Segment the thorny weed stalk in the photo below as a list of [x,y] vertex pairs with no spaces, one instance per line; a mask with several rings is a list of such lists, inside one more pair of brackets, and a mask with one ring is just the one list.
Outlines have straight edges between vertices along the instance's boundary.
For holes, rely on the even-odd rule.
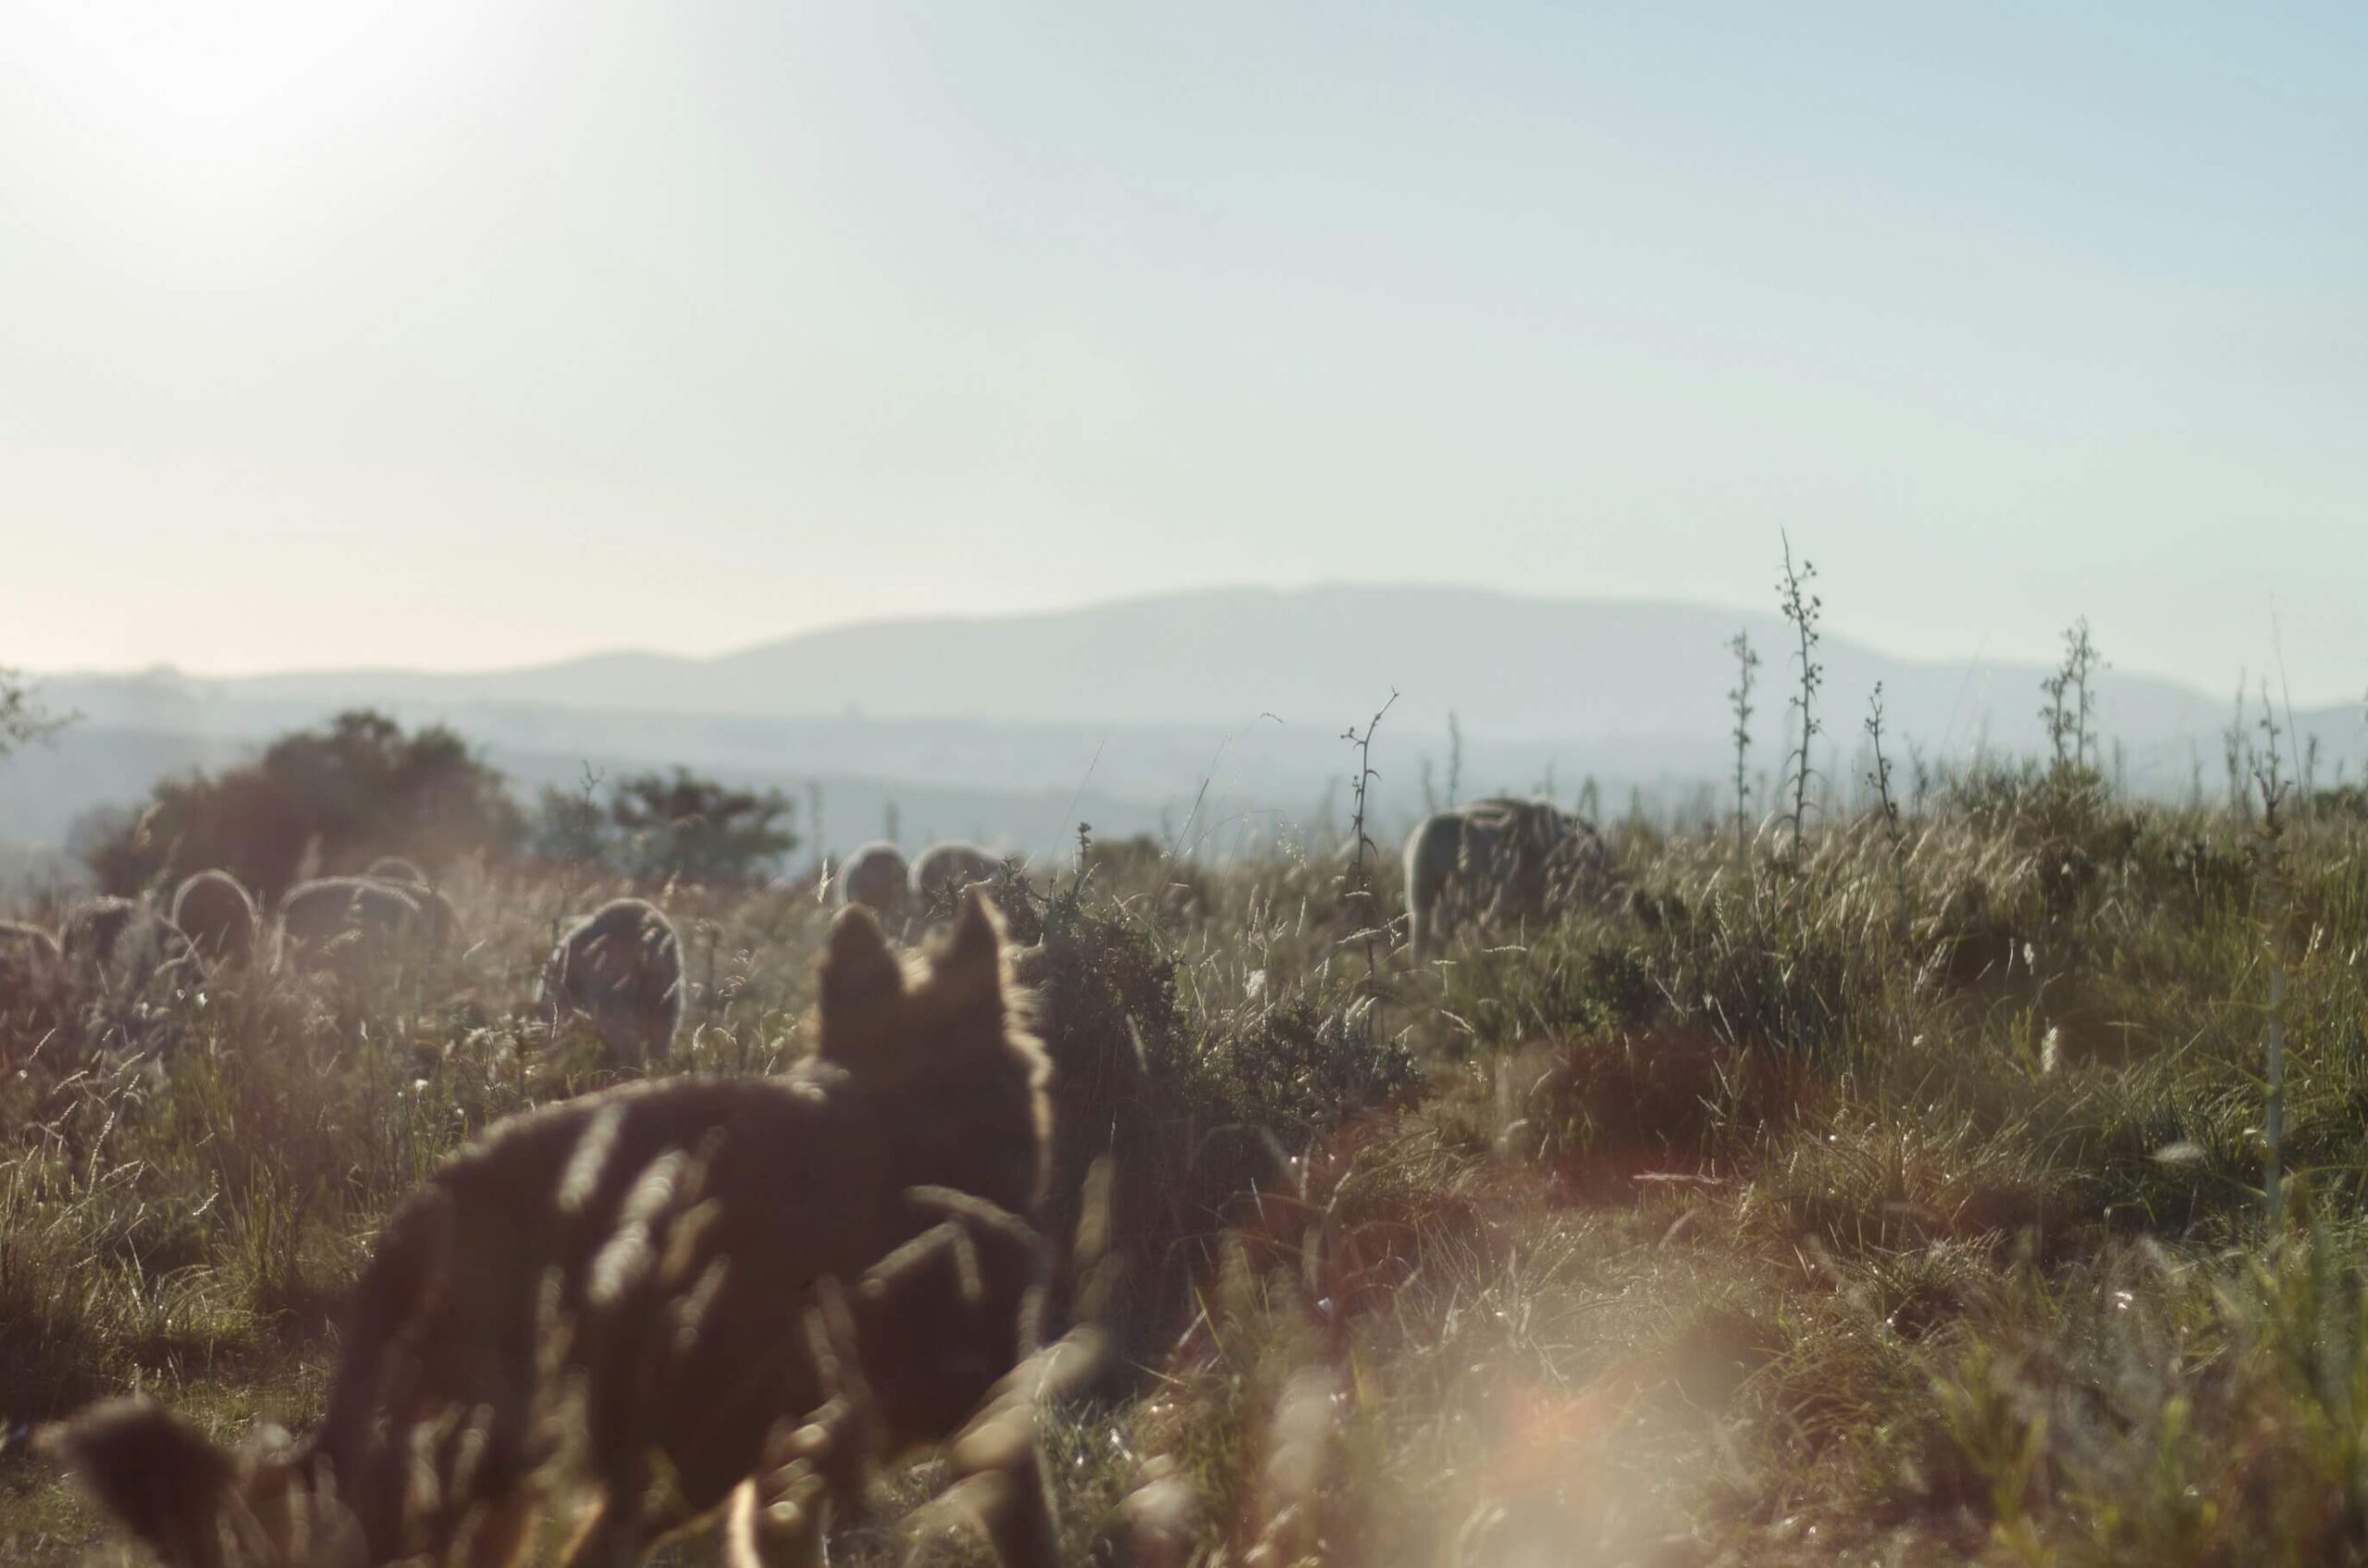
[[2284,1033],[2285,966],[2277,939],[2282,918],[2280,840],[2285,831],[2284,803],[2288,785],[2281,773],[2279,742],[2281,734],[2263,678],[2262,688],[2263,714],[2260,722],[2264,743],[2253,760],[2253,778],[2261,798],[2260,851],[2262,863],[2260,920],[2269,988],[2263,1050],[2263,1194],[2270,1232],[2274,1240],[2282,1229],[2286,1056]]
[[2068,765],[2066,744],[2070,723],[2066,696],[2070,674],[2060,666],[2042,678],[2041,685],[2045,700],[2039,713],[2051,745],[2054,767],[2061,769]]
[[1749,723],[1754,711],[1750,700],[1759,659],[1745,632],[1740,629],[1726,646],[1735,658],[1737,669],[1736,685],[1727,693],[1733,722],[1735,832],[1738,858],[1748,854],[1749,796],[1746,765],[1751,736]]
[[1447,716],[1449,741],[1448,764],[1446,780],[1447,804],[1451,808],[1462,801],[1464,744],[1458,715],[1451,710]]
[[1883,684],[1877,681],[1870,695],[1868,714],[1863,722],[1872,748],[1873,761],[1868,779],[1875,789],[1881,818],[1892,855],[1897,902],[1895,923],[1904,946],[1909,925],[1909,909],[1906,840],[1899,807],[1891,788],[1892,764],[1883,750]]
[[[2300,786],[2302,796],[2299,804],[2299,811],[2305,816],[2309,812],[2311,770],[2306,768],[2300,750],[2301,735],[2295,722],[2290,688],[2287,677],[2282,648],[2282,633],[2274,606],[2270,616],[2273,640],[2286,714],[2287,741],[2291,749],[2292,777]],[[2268,703],[2265,677],[2263,695],[2265,707]]]
[[2062,661],[2041,684],[2047,700],[2040,714],[2046,727],[2056,766],[2091,766],[2102,762],[2093,719],[2095,709],[2094,678],[2106,666],[2093,642],[2085,615],[2063,634],[2065,650]]
[[2264,744],[2253,753],[2251,761],[2253,783],[2260,796],[2263,815],[2263,838],[2273,844],[2280,829],[2282,813],[2289,789],[2289,781],[2283,775],[2280,741],[2285,733],[2277,722],[2275,707],[2269,702],[2265,679],[2262,683],[2263,712],[2258,723]]
[[1783,615],[1796,631],[1799,685],[1789,704],[1800,715],[1794,761],[1794,792],[1791,818],[1793,833],[1792,862],[1796,869],[1805,864],[1806,821],[1812,772],[1810,760],[1812,741],[1823,727],[1816,716],[1815,700],[1823,682],[1824,668],[1816,659],[1822,600],[1807,586],[1816,578],[1816,568],[1805,556],[1795,567],[1787,535],[1779,533],[1783,542],[1783,575],[1778,586]]
[[2245,730],[2246,698],[2244,676],[2240,673],[2234,699],[2231,722],[2222,734],[2227,797],[2230,811],[2240,818],[2249,819],[2251,809],[2248,775],[2249,747]]
[[[1351,788],[1352,827],[1354,850],[1349,895],[1362,929],[1366,964],[1366,984],[1370,994],[1377,993],[1379,969],[1376,942],[1383,924],[1367,855],[1379,852],[1368,831],[1367,813],[1369,785],[1379,774],[1370,764],[1370,748],[1375,732],[1400,695],[1394,686],[1388,698],[1361,732],[1351,726],[1340,737],[1354,748],[1358,766]],[[1373,1024],[1373,1008],[1366,1006],[1363,1022],[1369,1031]]]
[[2081,616],[2066,634],[2066,668],[2072,672],[2077,699],[2075,722],[2076,761],[2084,761],[2092,768],[2102,763],[2093,715],[2095,707],[2094,679],[2097,673],[2110,667],[2100,655],[2093,643],[2086,616]]

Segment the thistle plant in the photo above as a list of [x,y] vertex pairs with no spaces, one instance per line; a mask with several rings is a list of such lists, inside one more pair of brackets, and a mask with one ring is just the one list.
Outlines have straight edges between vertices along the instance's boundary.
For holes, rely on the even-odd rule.
[[2260,843],[2263,874],[2261,879],[2261,920],[2269,985],[2263,1062],[2263,1195],[2271,1236],[2278,1235],[2282,1221],[2282,1154],[2285,1093],[2284,1011],[2285,970],[2278,948],[2280,844],[2285,823],[2284,805],[2289,782],[2282,775],[2279,743],[2282,733],[2263,679],[2262,686],[2262,716],[2259,722],[2263,743],[2253,757],[2252,772],[2262,807]]
[[[1343,732],[1342,738],[1356,750],[1357,768],[1350,790],[1354,850],[1350,895],[1358,910],[1363,935],[1368,983],[1378,974],[1378,957],[1375,942],[1377,910],[1367,851],[1378,856],[1378,848],[1368,833],[1369,785],[1379,776],[1369,761],[1373,735],[1400,695],[1393,686],[1389,697],[1361,732],[1353,727]],[[1371,1012],[1364,1017],[1369,1029]]]
[[2094,682],[2097,672],[2106,667],[2094,644],[2086,617],[2082,617],[2063,634],[2065,649],[2062,661],[2041,684],[2046,701],[2041,711],[2057,768],[2086,766],[2102,760],[2092,719],[2096,709]]
[[1806,818],[1812,771],[1810,761],[1812,741],[1823,729],[1816,716],[1815,700],[1823,682],[1823,666],[1816,660],[1822,600],[1808,588],[1816,576],[1816,568],[1805,556],[1795,567],[1787,535],[1779,535],[1783,540],[1782,576],[1778,585],[1782,613],[1796,630],[1799,686],[1788,705],[1798,712],[1797,748],[1794,754],[1793,862],[1801,865],[1805,850]]
[[1736,685],[1727,693],[1734,722],[1732,736],[1734,747],[1734,821],[1738,856],[1745,854],[1748,845],[1749,799],[1746,765],[1750,736],[1749,722],[1754,711],[1750,699],[1759,660],[1745,631],[1739,630],[1727,646],[1737,661]]
[[1878,680],[1869,698],[1868,712],[1864,724],[1872,749],[1873,762],[1867,779],[1875,790],[1881,819],[1892,855],[1897,898],[1897,919],[1900,933],[1904,939],[1907,926],[1908,895],[1906,864],[1906,842],[1899,806],[1891,787],[1893,765],[1883,751],[1883,724],[1882,683]]

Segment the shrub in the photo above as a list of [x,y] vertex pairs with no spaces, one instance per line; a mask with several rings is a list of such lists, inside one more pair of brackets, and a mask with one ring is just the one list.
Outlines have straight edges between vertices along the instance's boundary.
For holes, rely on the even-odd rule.
[[216,775],[198,773],[159,784],[144,810],[101,823],[82,853],[103,890],[126,895],[203,870],[222,868],[264,896],[275,897],[315,866],[363,865],[380,854],[400,854],[438,866],[468,854],[512,848],[524,825],[499,773],[475,756],[454,732],[431,725],[407,736],[397,722],[373,711],[344,712],[320,729],[291,734],[273,743],[256,762]]
[[743,883],[767,873],[800,842],[786,825],[793,803],[780,791],[736,789],[677,767],[671,775],[645,773],[618,781],[609,811],[620,836],[623,870],[659,883],[676,879],[719,883]]

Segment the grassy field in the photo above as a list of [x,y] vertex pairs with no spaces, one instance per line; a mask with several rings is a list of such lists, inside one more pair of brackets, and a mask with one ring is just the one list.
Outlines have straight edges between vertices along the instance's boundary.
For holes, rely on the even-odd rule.
[[[2368,1561],[2368,1231],[2356,1216],[2368,1166],[2368,860],[2361,819],[2331,809],[2265,833],[2256,815],[2136,805],[2072,769],[1946,788],[1893,837],[1879,819],[1738,849],[1732,834],[1610,833],[1621,886],[1547,929],[1502,932],[1416,969],[1380,927],[1402,895],[1384,867],[1369,911],[1341,864],[1288,858],[1223,869],[1115,857],[1026,911],[1067,1095],[1117,1132],[1121,1329],[1137,1375],[1058,1415],[1047,1434],[1075,1560],[1164,1564],[2317,1563]],[[262,976],[12,1017],[0,1026],[0,1406],[15,1432],[107,1391],[142,1386],[230,1437],[263,1419],[299,1427],[317,1412],[340,1295],[388,1208],[444,1155],[502,1115],[604,1080],[586,1043],[548,1040],[527,1000],[556,923],[616,888],[460,869],[449,879],[466,944],[356,987]],[[765,1072],[797,1055],[825,914],[807,894],[661,892],[683,932],[693,990],[672,1071]],[[20,1564],[117,1561],[80,1501],[18,1442],[0,1463],[0,1557]],[[2285,1049],[2282,1216],[2268,1218],[2265,1056],[2274,978]],[[928,1488],[923,1467],[835,1545],[841,1563],[900,1561],[899,1509]],[[931,1562],[982,1555],[956,1538],[924,1545]]]

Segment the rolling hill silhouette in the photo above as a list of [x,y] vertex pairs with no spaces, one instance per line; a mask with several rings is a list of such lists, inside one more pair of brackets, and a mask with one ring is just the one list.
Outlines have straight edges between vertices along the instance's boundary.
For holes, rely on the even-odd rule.
[[[1587,777],[1616,802],[1633,786],[1666,799],[1723,777],[1730,765],[1731,636],[1745,630],[1762,655],[1752,768],[1773,772],[1785,743],[1790,628],[1773,614],[1685,603],[1538,599],[1462,588],[1327,586],[1298,590],[1240,588],[1175,593],[1047,613],[878,621],[805,633],[711,659],[623,651],[487,673],[334,669],[217,680],[174,673],[50,676],[47,698],[86,716],[48,757],[29,753],[0,771],[0,839],[55,843],[75,813],[99,800],[137,798],[162,773],[228,760],[257,741],[352,705],[450,722],[525,783],[567,782],[587,763],[607,770],[679,762],[747,781],[831,780],[845,802],[832,839],[867,836],[892,798],[912,833],[979,833],[1032,849],[1065,846],[1089,803],[1109,831],[1175,830],[1178,821],[1312,821],[1348,765],[1339,735],[1400,694],[1375,747],[1384,813],[1401,819],[1446,784],[1449,713],[1462,726],[1464,790],[1552,786],[1567,796]],[[1897,748],[1941,758],[2041,748],[2038,665],[1901,660],[1830,629],[1819,650],[1825,674],[1821,768],[1849,776],[1868,693],[1880,679]],[[2228,700],[2141,673],[2107,671],[2098,691],[2102,735],[2120,744],[2129,783],[2163,794],[2219,785]],[[2340,708],[2295,717],[2321,740],[2326,776],[2364,749],[2359,713]],[[936,801],[918,818],[906,799]]]

